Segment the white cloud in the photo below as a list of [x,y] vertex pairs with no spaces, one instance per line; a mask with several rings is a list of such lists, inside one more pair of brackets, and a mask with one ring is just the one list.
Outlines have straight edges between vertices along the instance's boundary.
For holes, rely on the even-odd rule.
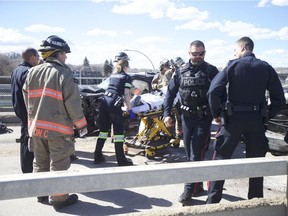
[[288,40],[288,27],[284,27],[280,29],[279,32],[279,38],[282,40]]
[[208,18],[208,12],[206,11],[199,11],[197,8],[193,7],[188,7],[180,8],[171,7],[167,8],[166,16],[171,19],[174,20],[188,20],[193,19],[204,20]]
[[124,14],[147,14],[151,17],[155,19],[158,19],[164,17],[166,9],[174,5],[175,4],[168,1],[170,0],[159,0],[155,1],[139,0],[133,0],[129,1],[124,1],[120,3],[123,3],[119,5],[115,5],[112,10],[113,13]]
[[277,6],[288,6],[288,0],[260,0],[257,5],[259,7],[264,7],[270,4]]
[[205,22],[201,20],[193,20],[191,21],[186,23],[182,25],[176,26],[175,28],[176,30],[185,29],[198,30],[196,31],[211,29],[220,27],[222,25],[218,22]]
[[55,32],[65,32],[65,29],[61,27],[54,26],[50,26],[38,24],[36,24],[25,28],[26,31],[31,32],[50,32],[48,33]]
[[270,2],[274,5],[279,6],[288,6],[288,0],[272,0],[272,2]]
[[117,36],[117,33],[113,31],[99,29],[97,28],[86,32],[85,34],[87,35],[94,36],[104,36],[102,35],[106,36],[113,37]]
[[19,33],[19,31],[15,29],[7,29],[0,27],[0,44],[5,43],[14,44],[18,44],[25,43],[29,42],[29,43],[33,41],[33,39],[31,37],[23,35],[24,34]]
[[257,5],[259,7],[264,7],[271,1],[269,0],[260,0]]
[[150,37],[145,37],[139,38],[134,41],[137,43],[148,43],[146,44],[153,43],[157,43],[161,42],[161,43],[170,41],[169,40],[168,38],[153,36],[148,36]]
[[282,49],[274,49],[270,50],[267,50],[263,52],[263,54],[268,55],[274,55],[272,56],[276,55],[281,54],[279,55],[284,55],[288,56],[288,50]]
[[270,29],[266,28],[259,28],[255,26],[252,24],[239,21],[236,22],[226,21],[223,26],[219,27],[220,31],[227,33],[230,36],[237,37],[241,37],[245,35],[248,36],[252,37],[256,39],[276,39],[287,40],[288,38],[288,27],[284,27],[278,31],[274,31]]

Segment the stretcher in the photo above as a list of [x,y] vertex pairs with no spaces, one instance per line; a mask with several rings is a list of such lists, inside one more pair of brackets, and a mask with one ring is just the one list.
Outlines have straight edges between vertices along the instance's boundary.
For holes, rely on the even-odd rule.
[[[134,147],[143,149],[145,156],[149,158],[153,158],[156,154],[156,151],[172,145],[173,147],[178,148],[180,145],[180,138],[175,136],[175,128],[167,128],[164,123],[163,109],[159,110],[151,111],[144,113],[137,113],[137,120],[131,120],[127,117],[124,126],[125,124],[125,145],[129,147]],[[131,140],[131,133],[135,132],[135,128],[139,129],[137,133]]]

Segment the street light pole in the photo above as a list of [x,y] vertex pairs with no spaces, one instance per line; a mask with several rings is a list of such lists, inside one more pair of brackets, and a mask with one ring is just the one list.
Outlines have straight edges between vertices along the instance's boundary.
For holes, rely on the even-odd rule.
[[89,68],[87,66],[83,66],[80,70],[79,73],[80,77],[79,75],[80,83],[81,86],[82,84],[82,71],[87,68]]
[[122,50],[125,51],[129,51],[136,52],[141,54],[147,58],[151,64],[153,68],[154,72],[156,71],[154,65],[149,57],[143,53],[137,50],[127,49]]

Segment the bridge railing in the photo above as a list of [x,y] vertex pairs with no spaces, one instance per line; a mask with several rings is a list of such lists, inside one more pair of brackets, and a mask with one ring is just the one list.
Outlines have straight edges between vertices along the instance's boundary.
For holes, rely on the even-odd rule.
[[185,162],[168,164],[144,165],[125,167],[97,168],[98,169],[81,170],[76,172],[66,171],[50,172],[23,174],[9,175],[2,175],[0,179],[0,200],[12,199],[28,197],[44,196],[51,194],[67,193],[76,192],[80,193],[85,192],[112,190],[118,189],[153,186],[160,185],[175,184],[189,182],[199,182],[211,180],[234,179],[246,178],[251,177],[268,176],[287,175],[287,160],[283,159],[255,158],[249,159],[243,159],[217,160],[212,161],[190,162]]

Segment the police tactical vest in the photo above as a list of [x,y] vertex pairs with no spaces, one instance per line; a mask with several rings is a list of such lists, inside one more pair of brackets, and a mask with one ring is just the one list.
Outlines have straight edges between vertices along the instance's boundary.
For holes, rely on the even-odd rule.
[[189,64],[187,64],[183,67],[180,70],[180,80],[179,92],[181,99],[182,104],[189,107],[194,108],[208,104],[207,93],[210,85],[210,81],[208,77],[207,68],[207,64],[205,61],[203,64],[195,68],[189,67]]

